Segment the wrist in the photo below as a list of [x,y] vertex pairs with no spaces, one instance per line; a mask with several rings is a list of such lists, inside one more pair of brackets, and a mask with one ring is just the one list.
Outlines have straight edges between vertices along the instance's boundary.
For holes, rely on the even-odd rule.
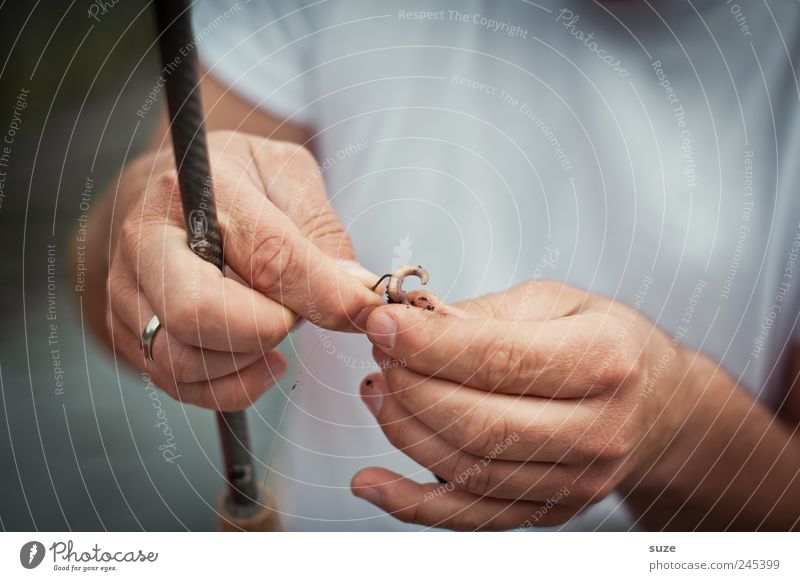
[[716,370],[714,363],[701,353],[679,346],[674,348],[675,354],[670,363],[664,390],[656,388],[650,397],[657,398],[651,441],[644,443],[642,453],[637,460],[637,466],[623,484],[622,489],[628,492],[639,492],[658,494],[679,485],[679,475],[687,460],[697,448],[699,439],[706,431],[709,422],[707,418],[713,382],[712,378]]

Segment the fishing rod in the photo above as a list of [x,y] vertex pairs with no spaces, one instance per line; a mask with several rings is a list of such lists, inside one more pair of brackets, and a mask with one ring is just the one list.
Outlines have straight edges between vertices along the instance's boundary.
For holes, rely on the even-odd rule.
[[[224,261],[222,240],[217,217],[206,138],[203,109],[199,86],[197,48],[192,28],[189,0],[154,0],[162,66],[165,71],[165,82],[171,134],[178,175],[180,194],[189,246],[196,255],[218,267],[224,273]],[[218,502],[218,527],[222,530],[271,531],[281,529],[270,493],[256,481],[247,420],[245,411],[233,412],[216,412],[217,424],[225,465],[227,485]]]

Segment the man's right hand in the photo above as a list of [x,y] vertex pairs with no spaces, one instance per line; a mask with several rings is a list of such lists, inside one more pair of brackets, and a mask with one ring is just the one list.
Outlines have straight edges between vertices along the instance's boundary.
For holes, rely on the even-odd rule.
[[[301,146],[234,132],[217,132],[208,134],[216,203],[228,276],[195,255],[188,247],[172,150],[142,158],[127,168],[120,181],[119,199],[110,240],[106,322],[115,352],[141,371],[147,371],[155,383],[175,399],[212,409],[237,410],[249,406],[287,371],[285,356],[274,350],[300,316],[328,329],[343,330],[352,329],[354,317],[365,307],[382,303],[367,287],[376,278],[354,264],[355,254],[347,233],[328,201],[319,169],[311,154]],[[153,341],[153,362],[146,361],[140,348],[140,334],[154,313],[162,324]]]

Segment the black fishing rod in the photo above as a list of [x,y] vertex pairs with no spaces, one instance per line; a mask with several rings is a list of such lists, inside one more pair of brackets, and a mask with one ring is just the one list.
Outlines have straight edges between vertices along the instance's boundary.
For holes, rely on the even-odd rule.
[[[189,245],[195,254],[218,267],[224,273],[224,262],[222,240],[217,217],[206,138],[203,109],[199,86],[197,48],[192,29],[189,0],[155,0],[161,60],[164,73],[172,141],[177,169],[181,201]],[[246,415],[244,411],[216,413],[228,484],[218,506],[220,528],[224,530],[278,530],[278,523],[269,494],[256,483]]]

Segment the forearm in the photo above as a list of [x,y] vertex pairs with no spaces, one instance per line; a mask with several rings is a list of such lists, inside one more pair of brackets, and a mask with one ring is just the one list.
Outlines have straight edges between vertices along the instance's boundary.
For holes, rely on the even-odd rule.
[[706,356],[683,352],[684,360],[689,362],[684,386],[676,394],[690,403],[690,411],[675,437],[660,456],[646,466],[642,477],[627,487],[629,504],[648,528],[687,530],[780,530],[797,529],[800,517],[800,440],[793,426],[756,401]]

